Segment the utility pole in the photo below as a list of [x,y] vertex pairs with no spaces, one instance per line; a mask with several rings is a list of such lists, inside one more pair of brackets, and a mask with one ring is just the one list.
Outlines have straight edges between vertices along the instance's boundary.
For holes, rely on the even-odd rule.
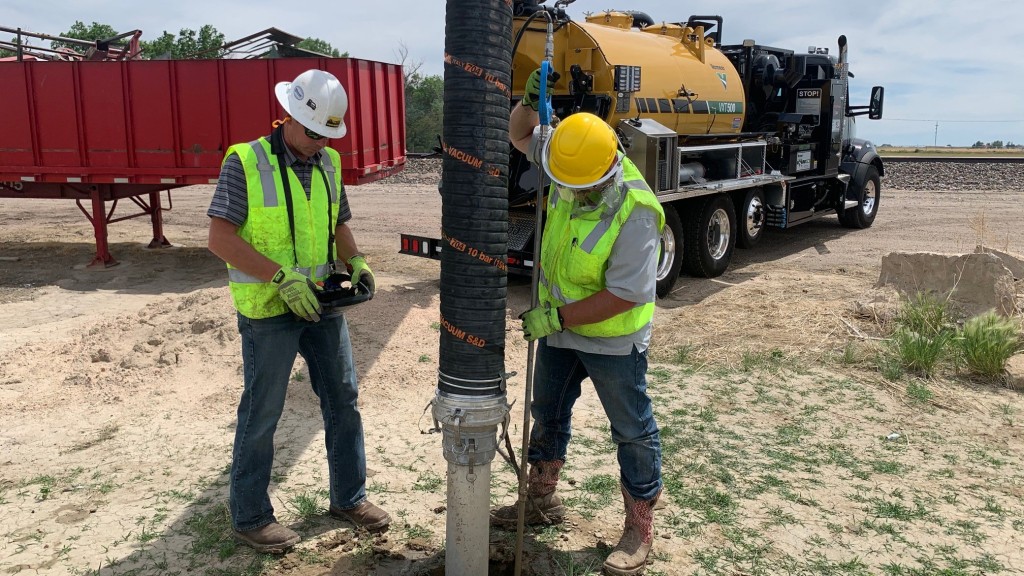
[[939,124],[938,120],[937,122],[936,120],[935,127],[934,146],[937,147],[937,137],[939,125]]

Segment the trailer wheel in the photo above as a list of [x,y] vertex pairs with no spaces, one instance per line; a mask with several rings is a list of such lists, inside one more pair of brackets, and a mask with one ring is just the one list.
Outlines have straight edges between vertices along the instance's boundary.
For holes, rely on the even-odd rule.
[[694,204],[698,209],[687,215],[687,221],[684,232],[684,269],[691,275],[710,278],[720,276],[727,269],[736,241],[736,218],[732,200],[723,193]]
[[656,292],[658,297],[662,298],[667,296],[673,287],[682,266],[684,241],[682,224],[677,211],[671,204],[664,204],[663,208],[666,220],[666,225],[660,239],[660,252],[656,276]]
[[876,166],[869,166],[860,190],[856,193],[859,204],[856,208],[844,210],[839,216],[840,222],[845,227],[857,229],[869,228],[873,223],[879,209],[880,193],[880,179]]
[[763,189],[759,188],[753,188],[748,190],[737,212],[738,225],[737,236],[737,245],[742,248],[752,248],[758,243],[764,234],[767,214]]

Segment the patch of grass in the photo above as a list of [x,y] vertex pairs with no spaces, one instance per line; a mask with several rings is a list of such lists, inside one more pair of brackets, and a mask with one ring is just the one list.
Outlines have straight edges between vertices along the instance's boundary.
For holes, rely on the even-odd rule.
[[778,373],[784,366],[786,359],[784,352],[776,348],[766,351],[751,352],[746,351],[742,354],[740,367],[742,372],[752,372],[756,370],[762,370],[769,373]]
[[890,353],[898,360],[904,370],[920,374],[926,377],[932,376],[941,360],[945,357],[947,344],[952,340],[952,332],[942,332],[930,335],[921,333],[907,328],[901,327],[895,331],[891,338],[887,341]]
[[927,293],[918,293],[903,303],[896,317],[896,322],[899,327],[928,337],[932,337],[944,333],[951,332],[955,322],[948,301]]
[[874,497],[869,500],[870,507],[870,511],[875,517],[882,518],[888,518],[907,522],[918,519],[923,518],[927,513],[923,506],[917,505],[911,507],[898,500],[889,500],[879,497]]
[[899,475],[904,472],[905,468],[901,463],[887,460],[878,460],[871,462],[871,467],[874,472],[882,474]]
[[48,499],[52,494],[53,490],[57,484],[57,478],[50,475],[38,475],[24,482],[21,486],[25,487],[39,485],[39,491],[35,499],[38,501],[43,501]]
[[692,366],[694,363],[694,354],[696,350],[696,347],[690,344],[685,344],[678,347],[674,351],[671,362],[680,366]]
[[425,527],[418,524],[412,524],[405,527],[404,532],[406,538],[409,539],[417,538],[424,539],[430,539],[433,535],[433,531]]
[[308,519],[322,515],[325,509],[324,503],[325,497],[320,491],[314,490],[308,490],[292,495],[286,502],[284,507],[301,519]]
[[587,519],[592,518],[595,511],[601,510],[610,505],[615,500],[615,495],[619,494],[619,479],[606,473],[588,477],[581,482],[577,483],[577,496],[568,497],[565,501],[566,505],[571,507]]
[[430,471],[426,471],[419,474],[417,479],[413,486],[413,489],[422,491],[433,492],[437,490],[443,483],[443,479],[436,473]]
[[913,381],[908,384],[906,390],[907,396],[913,400],[918,402],[925,403],[929,402],[934,397],[934,393],[923,383],[918,381]]
[[431,361],[431,358],[429,354],[421,354],[419,357],[418,361],[422,363],[426,363]]
[[968,320],[956,340],[960,352],[968,368],[975,373],[988,378],[996,378],[1002,375],[1007,361],[1020,347],[1017,323],[1002,317],[991,311],[986,313]]
[[234,538],[230,515],[226,504],[221,503],[203,512],[197,512],[185,522],[184,532],[192,537],[191,552],[197,555],[215,554],[219,560],[223,560],[231,556],[237,551],[239,544]]

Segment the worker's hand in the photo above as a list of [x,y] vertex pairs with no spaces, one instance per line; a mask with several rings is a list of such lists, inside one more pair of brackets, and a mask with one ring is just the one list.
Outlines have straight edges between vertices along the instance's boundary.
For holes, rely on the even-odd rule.
[[[531,73],[526,83],[524,95],[521,100],[522,104],[530,108],[535,111],[538,111],[538,102],[540,93],[541,73],[540,67]],[[554,72],[550,72],[547,79],[546,93],[550,95],[554,88],[556,82],[560,77],[558,73]]]
[[559,319],[558,309],[545,306],[540,306],[523,313],[519,317],[523,322],[524,339],[531,342],[556,332],[560,332],[563,328]]
[[372,271],[365,261],[365,257],[361,255],[355,255],[348,260],[348,264],[351,269],[351,282],[354,286],[359,283],[361,278],[365,282],[371,294],[375,292],[375,279]]
[[276,287],[279,294],[293,313],[308,321],[316,322],[320,320],[321,306],[313,291],[321,289],[306,276],[297,270],[281,267],[273,277],[272,282]]

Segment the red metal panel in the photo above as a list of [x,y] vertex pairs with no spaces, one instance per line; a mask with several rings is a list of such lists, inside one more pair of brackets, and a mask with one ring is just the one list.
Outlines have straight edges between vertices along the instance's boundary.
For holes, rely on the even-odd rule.
[[[73,98],[76,91],[83,105],[79,113],[80,125],[85,138],[86,164],[97,174],[118,172],[121,167],[133,167],[128,154],[130,147],[128,125],[128,114],[132,102],[126,95],[121,72],[122,65],[118,63],[96,62],[86,61],[73,65],[78,73],[78,90],[68,92],[65,98]],[[45,137],[57,132],[57,130],[41,131]],[[36,114],[41,118],[45,115],[38,109]],[[37,70],[42,71],[43,67],[38,65]]]
[[30,166],[35,164],[32,142],[33,129],[30,121],[35,117],[30,112],[29,84],[26,78],[27,68],[15,62],[0,62],[0,159],[0,164],[6,163],[19,166]]
[[174,91],[171,84],[173,61],[151,61],[129,68],[125,65],[123,69],[132,71],[128,74],[129,86],[130,123],[135,146],[134,155],[135,165],[141,169],[166,167],[180,165],[180,160],[176,154],[177,144],[174,120]]
[[31,106],[34,110],[34,137],[36,144],[37,163],[40,167],[53,166],[67,167],[84,165],[80,150],[80,127],[76,119],[76,110],[74,68],[70,63],[58,62],[56,67],[38,68],[32,67],[28,69],[29,96],[32,100]]
[[286,116],[272,92],[276,82],[289,81],[308,68],[324,68],[339,77],[349,94],[348,135],[328,143],[342,154],[344,182],[351,184],[371,181],[403,167],[405,161],[404,84],[401,66],[354,59],[305,58],[297,59],[177,61],[75,62],[0,62],[0,144],[0,181],[34,178],[39,182],[78,182],[130,186],[155,183],[178,184],[206,183],[217,177],[224,153],[230,144],[249,141],[270,132],[272,121]]

